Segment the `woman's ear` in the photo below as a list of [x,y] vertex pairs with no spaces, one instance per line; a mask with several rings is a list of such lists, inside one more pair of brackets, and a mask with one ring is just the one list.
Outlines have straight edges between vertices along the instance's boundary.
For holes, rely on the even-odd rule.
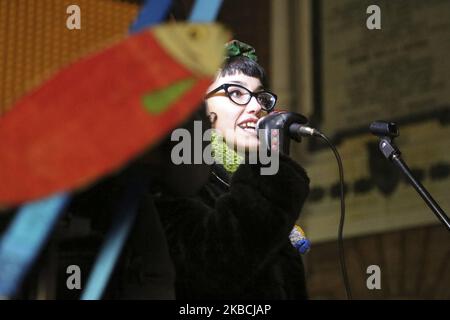
[[209,99],[206,99],[205,102],[206,110],[206,114],[210,122],[212,128],[214,128],[218,117],[216,112],[212,111],[216,109],[213,103],[211,106]]
[[210,121],[212,127],[214,125],[217,119],[217,114],[214,112],[210,112],[209,114],[208,112],[208,117]]

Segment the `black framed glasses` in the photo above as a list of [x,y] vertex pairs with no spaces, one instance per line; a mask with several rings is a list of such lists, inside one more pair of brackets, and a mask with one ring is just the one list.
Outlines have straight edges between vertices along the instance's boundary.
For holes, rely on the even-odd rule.
[[233,102],[238,105],[247,105],[250,101],[252,97],[255,97],[257,101],[261,106],[261,108],[267,112],[273,111],[277,100],[277,96],[273,93],[266,91],[252,92],[246,88],[240,85],[236,84],[223,84],[218,87],[207,93],[205,97],[206,99],[212,96],[219,91],[223,89],[227,97]]

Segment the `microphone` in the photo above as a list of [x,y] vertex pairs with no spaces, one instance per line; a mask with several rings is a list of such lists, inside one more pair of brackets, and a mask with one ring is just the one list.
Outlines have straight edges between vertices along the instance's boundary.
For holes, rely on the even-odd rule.
[[371,133],[379,137],[389,137],[393,138],[399,136],[399,131],[397,126],[396,123],[379,120],[371,123],[369,129]]
[[[271,150],[277,151],[277,148],[289,156],[290,139],[301,142],[301,138],[304,137],[318,136],[321,134],[318,130],[308,126],[308,119],[302,115],[294,112],[279,111],[275,111],[261,118],[257,121],[256,128],[260,134],[260,138],[262,145],[266,145]],[[273,130],[274,129],[278,130],[276,134]]]

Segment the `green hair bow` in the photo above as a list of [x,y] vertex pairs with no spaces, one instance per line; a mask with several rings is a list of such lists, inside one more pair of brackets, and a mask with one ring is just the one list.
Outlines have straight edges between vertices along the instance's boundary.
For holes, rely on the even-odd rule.
[[233,57],[242,56],[241,55],[250,59],[256,62],[257,61],[257,57],[255,51],[255,49],[251,46],[243,42],[236,40],[232,40],[225,45],[226,51],[226,57],[229,58]]

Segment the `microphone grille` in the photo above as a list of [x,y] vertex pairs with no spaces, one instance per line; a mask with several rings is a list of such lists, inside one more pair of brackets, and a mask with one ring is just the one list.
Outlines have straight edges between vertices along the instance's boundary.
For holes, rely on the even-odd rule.
[[370,124],[369,129],[371,133],[377,136],[385,137],[387,136],[392,137],[396,137],[399,135],[399,131],[397,126],[396,123],[392,122],[385,121],[379,120],[380,121],[375,121]]

